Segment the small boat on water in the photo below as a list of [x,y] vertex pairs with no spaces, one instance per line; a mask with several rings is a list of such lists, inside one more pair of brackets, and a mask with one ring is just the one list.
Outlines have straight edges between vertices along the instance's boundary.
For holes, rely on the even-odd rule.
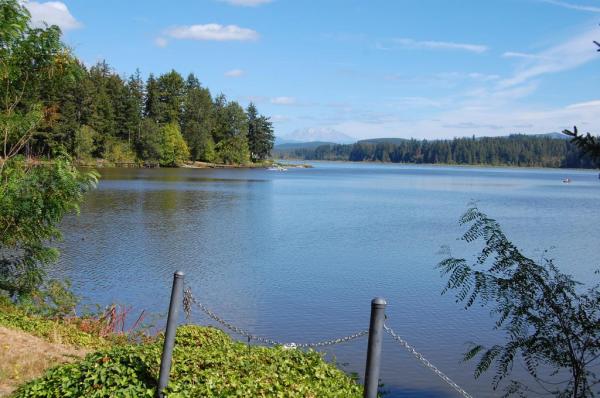
[[566,178],[561,181],[564,183],[571,183],[571,179],[567,178]]

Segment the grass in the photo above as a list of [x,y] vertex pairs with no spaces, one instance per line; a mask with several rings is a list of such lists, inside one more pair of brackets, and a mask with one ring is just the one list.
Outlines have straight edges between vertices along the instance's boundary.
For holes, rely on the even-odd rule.
[[0,396],[5,396],[25,382],[40,376],[49,368],[67,362],[71,362],[84,356],[89,350],[71,346],[49,342],[40,338],[24,332],[0,326],[0,367]]

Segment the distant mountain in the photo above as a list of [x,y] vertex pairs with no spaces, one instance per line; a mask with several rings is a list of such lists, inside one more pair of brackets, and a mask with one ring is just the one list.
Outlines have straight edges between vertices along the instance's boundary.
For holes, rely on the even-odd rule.
[[287,141],[288,143],[295,142],[299,143],[302,142],[318,142],[339,143],[343,144],[356,142],[357,140],[341,132],[331,128],[307,128],[305,129],[299,129],[285,136],[280,137],[280,140]]
[[289,140],[288,139],[276,136],[275,139],[274,146],[276,146],[293,143],[298,143],[297,141]]
[[313,149],[319,146],[324,145],[335,145],[337,144],[332,142],[316,141],[312,141],[310,142],[285,142],[280,144],[276,144],[274,148],[276,150],[284,150],[305,149]]

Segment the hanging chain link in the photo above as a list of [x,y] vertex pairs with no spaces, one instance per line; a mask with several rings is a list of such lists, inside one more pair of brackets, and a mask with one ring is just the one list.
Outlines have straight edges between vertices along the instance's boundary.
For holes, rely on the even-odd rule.
[[189,320],[191,315],[192,304],[194,304],[204,312],[207,316],[231,331],[232,331],[239,335],[246,337],[248,341],[252,340],[260,342],[264,344],[273,345],[280,345],[286,348],[312,348],[329,346],[344,343],[359,338],[368,334],[368,330],[364,330],[351,335],[329,340],[312,343],[285,343],[268,338],[257,336],[228,322],[217,315],[203,304],[196,300],[193,296],[190,288],[188,286],[184,292],[183,304],[187,319]]
[[414,356],[418,360],[454,389],[464,397],[467,398],[474,398],[457,384],[453,381],[430,362],[420,353],[406,341],[401,337],[392,329],[384,323],[384,330],[396,341]]

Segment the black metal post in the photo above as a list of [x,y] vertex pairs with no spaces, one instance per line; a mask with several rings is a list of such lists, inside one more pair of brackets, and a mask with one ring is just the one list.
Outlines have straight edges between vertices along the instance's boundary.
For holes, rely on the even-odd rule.
[[178,320],[179,320],[179,309],[182,304],[183,292],[184,273],[178,270],[174,275],[172,290],[167,321],[164,344],[161,359],[160,370],[158,384],[158,397],[163,398],[163,391],[168,383],[172,360],[173,351]]
[[383,327],[385,319],[385,308],[387,304],[384,298],[374,298],[371,302],[371,309],[367,357],[364,383],[365,381],[363,398],[377,398],[379,382],[380,367],[383,333]]

